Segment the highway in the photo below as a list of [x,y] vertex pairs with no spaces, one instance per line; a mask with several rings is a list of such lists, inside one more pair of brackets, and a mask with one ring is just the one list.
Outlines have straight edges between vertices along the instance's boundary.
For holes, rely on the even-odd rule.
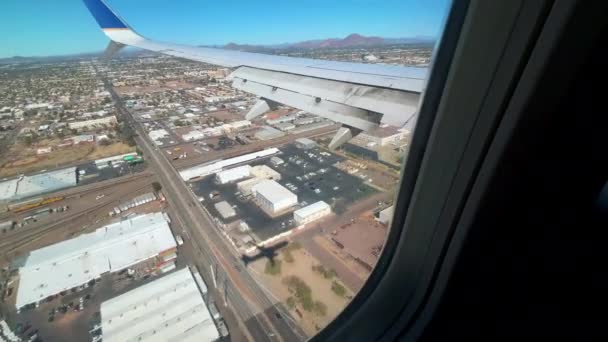
[[[199,256],[198,265],[202,275],[211,288],[217,282],[216,293],[225,293],[226,301],[245,326],[249,337],[257,341],[302,341],[308,338],[292,319],[282,304],[271,301],[247,270],[240,260],[240,255],[221,234],[194,195],[167,158],[149,138],[142,126],[135,121],[105,77],[99,74],[112,96],[122,120],[131,126],[138,135],[135,139],[137,144],[142,150],[147,161],[158,177],[162,186],[162,190],[169,203],[175,208],[173,219],[177,219],[187,230],[187,234],[197,247]],[[216,298],[217,304],[224,303],[224,299]]]

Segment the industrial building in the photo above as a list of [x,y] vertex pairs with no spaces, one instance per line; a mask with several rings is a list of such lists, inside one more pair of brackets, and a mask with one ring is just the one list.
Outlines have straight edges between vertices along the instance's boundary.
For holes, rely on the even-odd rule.
[[317,146],[316,142],[308,138],[300,138],[295,140],[296,146],[303,149],[309,149],[313,148]]
[[219,160],[190,168],[180,171],[180,175],[182,179],[187,181],[195,178],[208,176],[223,170],[224,168],[262,158],[271,156],[280,152],[277,148],[271,148],[223,160]]
[[270,119],[266,120],[266,123],[270,125],[276,125],[282,123],[290,122],[295,120],[297,119],[297,115],[293,114],[289,115],[285,115],[275,119]]
[[384,124],[369,131],[364,131],[353,139],[354,140],[364,144],[373,145],[385,146],[391,144],[391,143],[396,144],[405,137],[407,131],[388,125]]
[[280,165],[284,164],[284,160],[280,158],[275,156],[270,158],[270,163],[274,166],[276,167]]
[[190,269],[183,268],[111,299],[101,303],[100,311],[101,315],[102,341],[106,342],[117,341],[217,341],[220,337],[220,333],[216,327],[214,320],[203,298],[202,292]]
[[252,167],[248,165],[245,165],[218,172],[215,177],[217,182],[220,184],[225,184],[246,178],[250,176]]
[[385,225],[390,226],[390,224],[394,215],[394,205],[392,205],[383,210],[379,212],[378,221]]
[[275,127],[280,130],[285,132],[296,128],[296,125],[290,122],[285,122],[277,124],[276,123]]
[[294,211],[294,221],[299,225],[307,224],[330,214],[331,212],[331,208],[326,202],[322,201],[317,202],[302,208]]
[[229,203],[225,201],[220,201],[222,202],[215,203],[214,206],[215,208],[222,217],[224,219],[230,218],[236,216],[236,214],[235,210],[231,207]]
[[254,195],[257,202],[263,210],[270,214],[275,214],[286,210],[292,207],[298,203],[298,199],[296,195],[275,181],[273,180],[264,180],[252,187],[252,192]]
[[0,200],[4,200],[8,201],[25,198],[74,186],[77,184],[77,175],[75,166],[70,168],[62,169],[28,176],[24,176],[0,183]]
[[257,131],[254,135],[256,139],[263,140],[269,140],[281,137],[286,135],[286,133],[272,127],[268,126],[264,126],[261,130]]
[[263,181],[265,179],[257,178],[251,178],[237,183],[237,190],[244,196],[249,196],[252,192],[252,188],[257,184]]
[[48,297],[84,284],[99,277],[104,273],[120,271],[145,260],[158,257],[158,268],[162,267],[175,259],[176,242],[166,220],[161,212],[139,216],[102,227],[91,233],[81,235],[75,238],[67,240],[30,252],[24,264],[19,270],[19,283],[16,301],[16,305],[18,309],[28,304],[39,302]]
[[259,165],[251,168],[251,172],[250,170],[251,175],[257,178],[264,179],[269,179],[277,181],[281,179],[281,174],[269,167],[265,165]]

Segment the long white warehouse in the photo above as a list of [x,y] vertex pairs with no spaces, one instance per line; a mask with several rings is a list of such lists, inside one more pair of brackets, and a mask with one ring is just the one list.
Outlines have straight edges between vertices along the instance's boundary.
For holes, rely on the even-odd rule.
[[193,341],[200,342],[215,341],[219,339],[220,335],[211,315],[204,301],[200,290],[189,268],[183,268],[107,301],[101,303],[101,314],[102,338],[104,342],[121,341]]
[[250,177],[251,173],[252,167],[248,165],[241,166],[229,169],[216,173],[216,179],[219,184],[224,184],[236,181],[245,178]]
[[243,155],[237,157],[221,160],[206,164],[197,166],[180,171],[180,176],[186,181],[199,177],[204,177],[221,171],[225,168],[230,166],[248,162],[260,158],[271,156],[280,152],[280,150],[276,148],[271,148],[252,153]]
[[62,169],[26,176],[24,176],[0,183],[0,200],[13,200],[30,197],[37,195],[70,187],[77,185],[76,167],[70,167]]
[[306,224],[321,218],[331,213],[331,208],[325,201],[319,201],[314,203],[300,209],[294,211],[294,218],[295,222],[299,225]]
[[91,233],[83,235],[32,251],[19,271],[20,277],[16,301],[16,305],[18,309],[28,304],[39,302],[48,297],[81,285],[99,277],[104,273],[118,271],[145,260],[174,251],[176,247],[176,243],[168,224],[161,212],[139,216],[102,227]]

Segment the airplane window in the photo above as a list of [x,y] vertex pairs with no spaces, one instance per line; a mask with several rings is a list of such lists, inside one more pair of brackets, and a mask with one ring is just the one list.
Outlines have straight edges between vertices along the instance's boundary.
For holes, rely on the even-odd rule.
[[9,2],[0,5],[0,27],[13,34],[0,36],[0,291],[0,340],[61,341],[231,340],[276,341],[306,341],[330,323],[358,294],[383,252],[421,100],[450,1],[440,0],[425,2],[401,1],[261,1],[195,2],[74,0],[59,3]]

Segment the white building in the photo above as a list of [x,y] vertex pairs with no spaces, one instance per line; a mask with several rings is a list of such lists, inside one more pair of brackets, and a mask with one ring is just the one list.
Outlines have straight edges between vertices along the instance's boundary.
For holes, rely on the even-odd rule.
[[115,116],[108,116],[106,117],[83,121],[72,122],[68,123],[68,127],[71,129],[78,129],[99,126],[106,125],[111,126],[109,125],[114,125],[118,122]]
[[[24,264],[19,270],[20,276],[16,302],[16,307],[20,308],[27,304],[39,302],[50,296],[84,284],[108,272],[116,272],[143,261],[154,257],[161,256],[175,256],[176,243],[172,233],[162,213],[153,213],[139,216],[108,225],[88,234],[83,234],[75,238],[67,240],[30,252]],[[165,263],[169,261],[166,257],[161,257],[161,261]]]
[[225,201],[222,201],[215,204],[214,205],[215,208],[222,217],[224,219],[230,218],[235,216],[236,214],[235,210],[231,207],[229,203]]
[[331,212],[331,208],[325,201],[320,201],[294,211],[294,220],[298,225],[302,225],[319,219],[330,214]]
[[272,214],[280,212],[290,208],[297,204],[298,200],[297,196],[274,180],[264,180],[252,187],[252,192],[260,206],[268,212]]
[[252,192],[252,188],[257,184],[264,180],[265,179],[257,178],[251,178],[237,183],[237,190],[244,196],[249,196]]
[[353,139],[354,141],[358,141],[365,144],[369,144],[382,146],[386,146],[392,143],[396,144],[402,139],[406,136],[406,131],[402,129],[395,127],[387,125],[381,125],[381,126],[372,130],[368,131],[364,131]]
[[162,142],[158,141],[161,139],[165,137],[169,137],[171,135],[164,129],[158,129],[156,130],[152,130],[148,132],[149,137],[158,145],[162,145]]
[[280,152],[276,147],[267,149],[247,154],[236,157],[223,160],[219,160],[190,168],[180,171],[180,175],[182,179],[187,181],[194,178],[207,176],[218,172],[230,166],[247,162],[254,160],[271,156]]
[[379,221],[389,227],[394,215],[394,205],[391,206],[379,212],[378,222]]
[[305,149],[309,149],[313,148],[317,146],[316,142],[308,138],[300,138],[295,140],[296,144],[299,148]]
[[272,127],[268,126],[263,127],[253,135],[259,140],[269,140],[278,138],[286,135],[286,133]]
[[196,130],[194,130],[182,135],[182,140],[187,141],[199,140],[205,138],[205,134],[203,132]]
[[33,196],[77,185],[76,167],[72,167],[63,169],[21,177],[0,183],[0,200],[14,200]]
[[251,175],[257,178],[264,179],[269,179],[274,180],[276,181],[281,180],[281,174],[266,165],[256,165],[258,166],[253,166],[250,171]]
[[102,338],[104,342],[121,341],[195,341],[200,342],[215,341],[219,339],[220,335],[213,318],[203,298],[202,292],[197,282],[188,268],[183,268],[123,294],[101,303],[100,311],[101,315]]
[[241,166],[226,170],[216,173],[216,181],[220,184],[224,184],[236,181],[245,178],[250,177],[251,173],[252,167],[248,165]]

